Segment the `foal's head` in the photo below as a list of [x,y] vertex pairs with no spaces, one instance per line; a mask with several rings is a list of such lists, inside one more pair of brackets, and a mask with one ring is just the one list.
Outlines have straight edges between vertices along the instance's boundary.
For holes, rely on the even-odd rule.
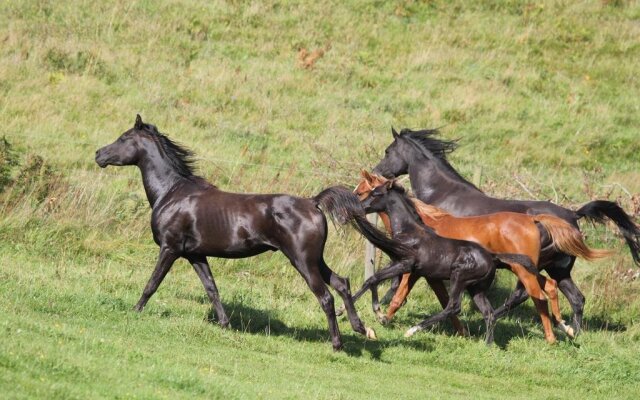
[[362,178],[354,190],[354,193],[358,196],[361,201],[367,198],[369,195],[375,188],[388,182],[389,180],[379,175],[369,173],[369,172],[363,169],[361,172],[361,176]]
[[97,150],[95,158],[97,164],[103,168],[109,165],[119,166],[134,165],[139,165],[143,159],[161,159],[168,164],[179,174],[183,176],[193,176],[193,152],[177,144],[164,135],[160,133],[154,125],[144,123],[138,114],[133,127],[126,131],[113,143]]
[[389,203],[396,201],[391,194],[395,192],[401,194],[405,194],[404,188],[396,183],[394,180],[385,180],[387,181],[372,187],[373,188],[361,197],[361,203],[366,213],[379,212],[385,212]]

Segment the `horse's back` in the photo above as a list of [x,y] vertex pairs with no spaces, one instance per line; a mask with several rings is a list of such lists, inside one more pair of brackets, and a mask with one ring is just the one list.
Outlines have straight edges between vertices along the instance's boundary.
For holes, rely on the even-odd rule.
[[176,190],[154,215],[154,235],[158,234],[160,242],[169,240],[175,245],[182,246],[182,252],[229,258],[239,258],[251,256],[270,250],[277,250],[292,241],[291,236],[311,233],[321,236],[325,235],[325,223],[322,215],[311,200],[282,194],[247,194],[227,192],[211,187],[184,188],[192,190]]

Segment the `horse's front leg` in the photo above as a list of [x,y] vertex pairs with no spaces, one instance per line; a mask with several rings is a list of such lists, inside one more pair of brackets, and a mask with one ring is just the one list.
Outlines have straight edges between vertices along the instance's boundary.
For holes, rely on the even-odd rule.
[[362,286],[353,297],[354,304],[369,288],[376,288],[377,284],[393,277],[411,271],[415,263],[413,259],[409,260],[393,261],[386,267],[380,270],[366,280]]
[[178,257],[173,251],[166,247],[161,247],[159,257],[155,268],[148,282],[143,291],[143,293],[140,299],[134,308],[138,312],[142,311],[149,299],[155,292],[175,261]]

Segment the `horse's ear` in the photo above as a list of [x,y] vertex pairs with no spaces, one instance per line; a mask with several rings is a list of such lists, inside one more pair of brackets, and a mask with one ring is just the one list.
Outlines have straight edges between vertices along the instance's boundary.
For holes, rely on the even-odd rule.
[[143,122],[140,115],[138,114],[137,113],[134,128],[137,129],[142,129],[143,127]]
[[396,139],[399,137],[399,136],[398,132],[392,127],[391,130],[392,130],[392,134],[395,140]]
[[372,176],[371,175],[367,170],[363,169],[361,171],[361,175],[365,180],[370,181],[372,180]]

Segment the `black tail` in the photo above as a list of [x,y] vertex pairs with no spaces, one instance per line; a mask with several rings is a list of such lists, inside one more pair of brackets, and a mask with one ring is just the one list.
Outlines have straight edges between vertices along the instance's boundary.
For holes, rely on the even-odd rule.
[[578,218],[586,218],[595,222],[604,223],[607,217],[616,224],[627,243],[634,261],[636,265],[640,266],[640,228],[633,222],[631,218],[619,205],[614,202],[602,200],[597,200],[588,203],[575,212]]
[[518,254],[502,253],[497,254],[493,254],[494,260],[498,262],[498,264],[505,263],[516,263],[521,265],[531,273],[535,275],[539,275],[539,271],[537,267],[533,263],[530,257],[524,255]]
[[342,225],[348,222],[375,246],[380,249],[392,259],[397,260],[406,258],[413,253],[411,249],[403,244],[393,239],[386,236],[386,234],[379,230],[366,219],[365,212],[357,196],[350,190],[341,186],[334,186],[326,189],[321,192],[313,198],[319,208],[329,215],[331,219]]

